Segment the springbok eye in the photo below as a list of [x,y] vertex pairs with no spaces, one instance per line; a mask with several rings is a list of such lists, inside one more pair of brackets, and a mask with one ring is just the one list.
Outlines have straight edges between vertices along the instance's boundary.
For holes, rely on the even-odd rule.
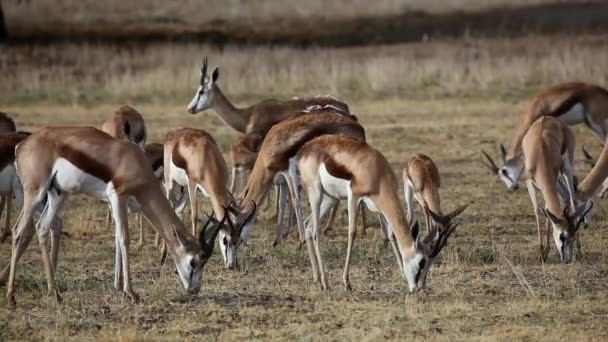
[[226,237],[224,237],[222,242],[223,242],[224,245],[228,245],[228,241]]
[[566,239],[565,235],[562,233],[561,233],[559,237],[560,241],[563,243],[565,243]]
[[191,259],[189,265],[190,263],[190,267],[193,269],[197,268],[196,267],[196,263],[194,259]]
[[424,258],[420,260],[419,263],[419,270],[423,270],[426,265],[426,258],[425,260]]
[[500,171],[503,176],[507,177],[508,175],[507,170],[505,169],[501,169]]

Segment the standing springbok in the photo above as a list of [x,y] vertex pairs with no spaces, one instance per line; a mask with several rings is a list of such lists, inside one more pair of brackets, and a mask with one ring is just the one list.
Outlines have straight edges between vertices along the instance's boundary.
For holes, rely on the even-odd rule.
[[492,173],[497,174],[508,189],[513,190],[517,189],[519,179],[524,168],[524,162],[522,158],[522,141],[527,131],[538,118],[545,116],[558,117],[570,125],[584,123],[599,139],[603,146],[606,142],[608,133],[608,125],[606,121],[608,117],[608,90],[596,85],[578,82],[559,84],[534,97],[531,103],[520,116],[519,125],[507,150],[504,146],[500,144],[502,166],[498,167],[486,152],[482,152],[487,161],[485,163]]
[[264,100],[251,106],[243,108],[237,108],[227,99],[217,84],[219,76],[219,70],[216,66],[210,75],[207,74],[207,59],[205,56],[200,74],[200,84],[194,96],[187,109],[189,113],[196,114],[209,108],[213,108],[223,121],[238,132],[245,133],[257,132],[264,137],[272,126],[312,106],[327,106],[336,111],[348,114],[349,110],[346,104],[330,97],[296,98],[284,101],[272,99]]
[[[0,243],[3,243],[10,234],[10,215],[12,195],[12,179],[14,174],[14,170],[10,171],[5,175],[4,169],[0,174],[0,180],[3,184],[3,190],[0,196],[0,217],[6,207],[5,224],[0,236]],[[0,134],[11,133],[16,131],[16,126],[14,120],[5,113],[0,111]],[[14,145],[13,147],[13,151],[6,150],[6,146],[2,146],[3,152],[3,158],[10,157],[14,160]],[[7,168],[6,164],[3,168]]]
[[[233,199],[227,188],[228,176],[226,164],[214,139],[206,131],[190,128],[178,128],[167,133],[164,145],[164,175],[166,192],[172,203],[176,202],[172,197],[172,191],[175,184],[187,188],[188,196],[190,203],[191,223],[193,232],[195,231],[198,218],[198,202],[196,198],[197,189],[210,199],[215,217],[225,217],[227,208],[232,205]],[[240,230],[250,215],[246,212],[237,214],[237,229],[229,231],[220,230],[219,241],[225,266],[230,269],[237,265],[236,259],[232,260],[233,254],[227,254],[227,246],[239,240]]]
[[125,139],[138,145],[142,148],[144,147],[147,135],[145,123],[142,115],[135,109],[127,105],[123,105],[113,112],[101,126],[101,130],[118,139]]
[[[522,140],[522,149],[526,172],[528,176],[527,186],[535,215],[538,234],[539,246],[542,260],[546,261],[550,247],[549,240],[552,235],[562,262],[570,262],[572,257],[572,251],[577,232],[586,213],[584,208],[575,210],[572,200],[574,181],[572,163],[575,146],[575,138],[573,133],[566,123],[556,117],[542,117],[532,124]],[[540,222],[539,209],[537,201],[537,190],[541,190],[546,208],[542,210],[547,218],[546,229],[546,238],[544,246]],[[565,201],[563,208],[560,201],[559,176],[563,176],[567,189],[567,194],[561,196]],[[550,231],[549,221],[552,227],[552,234]]]
[[[364,128],[360,125],[355,117],[351,115],[346,116],[339,112],[331,113],[332,112],[318,113],[303,113],[296,115],[273,126],[264,139],[254,166],[243,191],[239,196],[240,205],[252,202],[257,203],[263,198],[270,188],[276,175],[280,173],[284,175],[287,181],[291,199],[296,211],[296,219],[301,241],[304,241],[303,223],[299,206],[299,195],[297,191],[296,163],[294,158],[297,151],[303,144],[317,136],[325,134],[332,134],[350,136],[360,139],[365,139]],[[255,224],[255,215],[254,218],[245,225],[240,236],[240,241],[235,241],[228,246],[228,253],[234,255],[233,259],[236,259],[238,243],[242,241],[247,244]]]
[[0,204],[0,208],[4,208],[6,198],[7,209],[4,228],[0,234],[0,243],[2,243],[11,235],[10,218],[10,206],[12,197],[15,196],[18,207],[22,207],[23,195],[14,163],[15,157],[15,146],[31,134],[24,132],[0,133],[0,194],[2,197],[2,201]]
[[[13,237],[10,274],[7,286],[7,297],[9,304],[15,305],[14,286],[17,263],[31,240],[34,232],[38,233],[49,293],[58,301],[62,300],[54,284],[54,276],[57,266],[60,232],[49,225],[60,210],[69,193],[84,193],[110,203],[116,227],[115,232],[116,249],[114,286],[134,302],[138,301],[138,296],[131,288],[129,256],[129,236],[127,220],[127,202],[139,206],[146,217],[165,241],[177,267],[177,271],[184,287],[190,292],[197,292],[200,288],[200,280],[203,267],[212,253],[216,232],[224,224],[219,224],[214,234],[205,234],[205,228],[200,233],[198,239],[189,233],[172,209],[150,167],[142,150],[133,144],[117,139],[93,127],[47,127],[33,134],[16,147],[16,162],[18,173],[24,189],[24,203]],[[34,230],[33,214],[46,198],[46,203],[40,220]],[[52,230],[51,241],[51,257],[47,252],[48,229]]]
[[459,207],[447,215],[443,215],[441,208],[439,189],[441,185],[440,175],[437,166],[431,158],[421,153],[417,153],[408,161],[406,167],[402,170],[402,175],[404,186],[404,194],[407,211],[407,216],[410,223],[414,218],[414,210],[413,197],[418,202],[424,213],[427,230],[429,234],[434,230],[431,221],[432,219],[433,225],[438,225],[443,229],[449,226],[451,221],[465,210],[469,204],[463,205]]
[[307,229],[306,238],[315,282],[320,278],[322,288],[327,290],[328,286],[319,246],[320,228],[319,218],[328,207],[325,203],[341,199],[347,199],[349,218],[348,244],[343,277],[344,286],[350,290],[349,267],[356,226],[356,210],[359,202],[364,201],[370,210],[381,214],[389,239],[392,243],[399,268],[409,287],[410,292],[424,288],[428,271],[434,260],[444,246],[458,224],[449,225],[435,234],[430,234],[424,239],[420,238],[418,221],[412,226],[406,217],[397,193],[398,185],[397,178],[385,157],[362,140],[349,137],[325,135],[309,141],[300,148],[296,155],[297,163],[311,204],[313,222],[312,229]]

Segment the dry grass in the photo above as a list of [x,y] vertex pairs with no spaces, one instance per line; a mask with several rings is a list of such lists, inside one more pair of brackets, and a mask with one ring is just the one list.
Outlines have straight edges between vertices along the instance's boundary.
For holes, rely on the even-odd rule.
[[590,36],[535,37],[499,40],[470,38],[403,45],[351,48],[311,49],[230,46],[220,49],[206,45],[187,43],[114,44],[68,43],[53,45],[5,45],[0,56],[0,71],[3,76],[0,86],[0,104],[34,102],[77,105],[123,102],[186,105],[194,92],[203,55],[209,55],[211,64],[220,66],[220,85],[230,99],[243,103],[270,96],[283,97],[314,95],[328,93],[348,99],[364,99],[407,98],[430,99],[449,96],[474,97],[519,97],[560,82],[577,79],[606,84],[608,78],[607,35]]
[[[0,110],[14,114],[21,129],[34,129],[43,125],[99,124],[117,103],[127,102],[145,113],[151,140],[158,141],[168,129],[182,125],[210,130],[225,152],[234,135],[211,111],[193,117],[184,112],[196,83],[198,63],[204,53],[223,68],[220,83],[228,95],[243,104],[268,96],[282,97],[332,93],[346,100],[365,126],[370,143],[384,153],[398,172],[414,152],[425,152],[437,161],[442,175],[442,204],[448,209],[473,199],[474,203],[463,215],[464,222],[429,275],[428,291],[410,296],[378,229],[370,229],[368,237],[356,240],[351,270],[352,294],[339,285],[346,247],[345,223],[341,221],[332,236],[322,238],[322,247],[332,289],[324,294],[312,283],[305,249],[297,250],[293,240],[272,249],[273,223],[267,219],[259,220],[252,250],[241,251],[241,271],[224,271],[217,252],[205,270],[201,294],[186,296],[169,266],[158,268],[159,253],[149,243],[131,259],[134,285],[145,303],[129,306],[113,288],[113,233],[102,228],[105,206],[81,196],[70,198],[64,215],[67,233],[57,277],[65,302],[59,306],[46,298],[44,278],[36,241],[32,244],[18,267],[16,310],[7,309],[5,298],[0,298],[0,340],[191,340],[205,338],[228,340],[244,339],[371,340],[594,340],[608,339],[605,279],[608,271],[605,200],[599,200],[595,225],[580,234],[586,258],[570,265],[559,265],[554,250],[548,265],[538,261],[533,212],[525,190],[510,195],[479,165],[477,152],[507,141],[526,99],[544,86],[577,78],[606,85],[608,69],[604,36],[505,39],[499,41],[471,39],[367,48],[301,50],[289,48],[214,48],[193,44],[81,44],[1,46],[0,63]],[[588,130],[576,126],[577,143],[600,148]],[[7,244],[0,246],[0,266],[6,263],[10,254]],[[577,154],[576,171],[580,174],[587,170]]]
[[[515,113],[522,106],[496,99],[445,99],[439,100],[414,100],[350,101],[366,127],[370,143],[385,153],[398,172],[412,153],[423,151],[437,160],[443,179],[442,196],[446,209],[470,200],[476,201],[463,215],[463,223],[429,276],[428,292],[409,295],[389,249],[383,246],[379,229],[370,229],[367,237],[356,240],[351,275],[354,292],[347,293],[340,282],[346,246],[344,222],[340,222],[332,236],[322,238],[322,247],[332,289],[324,294],[312,283],[305,249],[297,250],[295,241],[287,241],[276,248],[271,247],[273,222],[261,219],[254,234],[253,249],[241,253],[241,271],[228,271],[221,268],[219,253],[214,256],[205,270],[201,294],[194,296],[185,295],[170,267],[158,269],[159,254],[150,243],[132,257],[134,288],[142,295],[144,305],[128,305],[112,287],[113,249],[112,231],[101,228],[105,207],[86,198],[72,196],[65,213],[67,232],[57,277],[65,302],[57,306],[45,296],[45,284],[38,250],[34,242],[20,264],[17,282],[17,309],[9,310],[4,299],[0,300],[0,339],[99,340],[160,340],[213,338],[225,340],[262,339],[353,340],[407,339],[468,340],[511,340],[604,339],[608,337],[605,279],[608,273],[607,237],[602,230],[607,224],[603,201],[599,203],[597,223],[581,234],[586,259],[569,265],[560,265],[554,251],[548,264],[542,265],[538,259],[533,215],[526,192],[506,194],[501,185],[482,168],[477,160],[479,148],[491,148],[515,127]],[[153,140],[157,140],[169,127],[184,125],[208,129],[221,141],[229,141],[234,135],[210,112],[195,117],[185,114],[182,106],[148,104],[135,103],[146,115]],[[110,105],[90,107],[24,105],[5,108],[19,113],[18,122],[28,128],[49,124],[88,124],[102,121],[100,114],[110,110]],[[598,145],[587,129],[576,127],[577,138],[593,146]],[[0,247],[0,265],[9,259],[8,244]],[[577,173],[586,168],[577,157]]]

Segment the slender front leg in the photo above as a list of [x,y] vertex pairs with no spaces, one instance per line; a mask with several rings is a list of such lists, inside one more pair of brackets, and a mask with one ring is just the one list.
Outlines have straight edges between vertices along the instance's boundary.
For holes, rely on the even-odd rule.
[[298,227],[300,242],[303,242],[305,237],[304,226],[302,221],[301,212],[298,189],[297,188],[297,179],[292,179],[290,173],[283,172],[284,177],[287,181],[288,188],[290,193],[291,202],[295,209],[296,216],[296,220]]
[[366,223],[366,215],[365,210],[366,208],[362,200],[360,203],[359,201],[358,207],[361,218],[361,235],[362,237],[366,235],[367,224]]
[[143,249],[144,241],[144,220],[143,216],[141,212],[137,212],[136,215],[138,221],[139,229],[139,238],[137,243],[135,247],[139,251],[142,247]]
[[110,225],[112,222],[112,210],[109,206],[106,211],[105,222],[104,227],[105,225],[105,229],[109,229]]
[[237,169],[234,165],[231,170],[231,179],[230,188],[230,192],[233,193],[235,192],[236,182],[237,173]]
[[[310,190],[308,194],[311,207],[312,223],[312,230],[307,236],[307,241],[310,235],[314,249],[314,253],[317,264],[321,282],[321,286],[323,290],[327,290],[328,286],[324,268],[320,251],[319,239],[320,233],[320,215],[321,203],[323,199],[323,195],[320,180],[310,188]],[[307,234],[309,231],[307,228]]]
[[277,224],[275,238],[273,245],[274,246],[278,245],[282,238],[286,237],[290,231],[289,226],[287,230],[285,230],[283,225],[286,207],[287,203],[288,191],[287,187],[280,185],[276,185],[277,201],[277,211],[278,209],[277,218]]
[[347,201],[348,211],[348,241],[346,259],[343,275],[343,281],[344,285],[348,291],[352,290],[349,279],[349,269],[351,257],[352,248],[355,236],[356,230],[357,207],[357,203],[358,199],[354,198],[352,194],[349,194]]
[[123,282],[122,291],[133,303],[137,303],[139,301],[139,297],[133,290],[131,284],[129,262],[129,238],[127,214],[127,197],[114,193],[109,196],[112,207],[113,218],[116,225],[117,250],[120,250],[120,255],[122,259],[122,268]]
[[338,201],[335,206],[331,208],[329,217],[327,221],[326,226],[324,230],[324,234],[327,235],[331,229],[332,229],[334,220],[335,220],[336,214],[338,212],[339,202],[340,201]]
[[543,262],[547,259],[543,256],[545,255],[545,249],[543,246],[543,241],[541,228],[540,221],[539,212],[536,193],[536,187],[531,179],[526,182],[530,199],[532,203],[535,216],[538,235],[539,247],[541,258]]
[[378,212],[378,216],[381,226],[384,231],[391,246],[400,271],[403,277],[404,275],[402,260],[398,246],[394,237],[394,235],[390,226],[386,220],[383,214],[379,213]]
[[[3,231],[0,234],[0,243],[2,243],[7,239],[11,232],[10,221],[10,196],[1,196],[0,199],[0,216],[1,216],[6,204],[7,209],[6,213],[5,224]],[[6,203],[8,198],[9,199],[8,204]]]
[[404,179],[404,195],[407,212],[407,216],[408,222],[413,222],[414,210],[413,197],[414,193],[412,185],[408,181]]
[[197,207],[198,202],[196,196],[196,183],[192,182],[190,182],[188,186],[188,194],[190,201],[190,208],[191,224],[192,232],[193,236],[197,236],[196,231],[196,227],[198,216],[198,205]]

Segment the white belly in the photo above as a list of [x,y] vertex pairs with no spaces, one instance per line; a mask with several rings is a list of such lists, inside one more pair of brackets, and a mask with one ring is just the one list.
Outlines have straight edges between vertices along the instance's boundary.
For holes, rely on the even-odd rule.
[[56,161],[53,167],[53,174],[55,174],[55,184],[61,190],[68,193],[85,193],[94,197],[100,200],[107,201],[107,195],[111,182],[106,183],[102,180],[83,171],[67,160],[59,157]]
[[580,123],[584,121],[585,111],[583,105],[580,103],[576,103],[575,105],[570,108],[567,112],[559,116],[559,117],[569,125],[572,125]]
[[350,181],[332,176],[327,170],[324,164],[319,165],[319,175],[320,179],[324,192],[331,196],[335,198],[342,199],[347,198],[350,191]]
[[170,175],[171,179],[179,185],[183,187],[187,187],[189,182],[187,174],[185,170],[176,166],[172,161],[170,164]]
[[0,195],[8,195],[12,194],[13,190],[13,183],[16,177],[17,177],[16,172],[15,166],[11,163],[4,168],[0,172]]

